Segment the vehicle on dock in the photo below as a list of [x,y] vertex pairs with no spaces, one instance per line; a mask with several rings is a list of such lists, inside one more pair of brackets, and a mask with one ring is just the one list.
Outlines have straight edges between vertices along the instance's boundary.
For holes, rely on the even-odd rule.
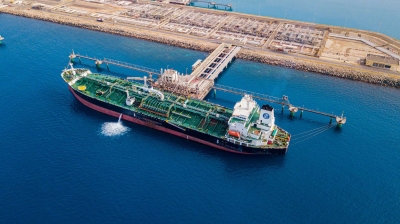
[[146,83],[146,78],[143,84],[116,77],[100,74],[96,74],[87,69],[75,69],[71,63],[68,69],[63,70],[61,76],[68,85],[71,92],[81,103],[97,111],[116,117],[120,117],[125,120],[194,141],[219,149],[240,154],[285,154],[288,148],[291,135],[275,124],[274,109],[268,105],[259,106],[251,95],[245,95],[232,109],[205,101],[160,90]]
[[100,22],[104,22],[103,18],[100,17],[96,19],[98,20],[96,21]]

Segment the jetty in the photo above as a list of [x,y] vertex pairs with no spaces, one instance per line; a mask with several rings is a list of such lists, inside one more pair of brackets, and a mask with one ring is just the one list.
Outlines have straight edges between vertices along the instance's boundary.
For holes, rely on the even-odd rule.
[[204,61],[198,60],[192,66],[192,73],[188,75],[180,73],[174,70],[168,69],[164,71],[159,79],[153,84],[160,89],[177,93],[181,95],[193,97],[199,99],[204,99],[213,86],[215,81],[222,72],[234,58],[236,54],[240,51],[241,47],[236,46],[229,44],[221,43]]
[[[346,117],[324,112],[303,107],[299,107],[294,105],[289,102],[289,97],[284,95],[280,98],[237,88],[218,84],[215,84],[216,79],[229,64],[241,48],[233,45],[223,43],[215,50],[203,61],[199,59],[192,66],[192,72],[189,76],[172,69],[158,70],[120,61],[105,58],[100,60],[96,58],[82,55],[72,52],[69,57],[70,62],[76,62],[77,58],[81,64],[83,59],[93,61],[98,69],[102,64],[106,64],[108,72],[110,69],[109,64],[142,72],[147,73],[150,77],[127,77],[127,81],[132,81],[143,80],[147,86],[147,80],[150,85],[159,89],[179,95],[188,98],[194,98],[202,100],[210,93],[213,88],[215,98],[217,90],[242,96],[249,95],[255,99],[272,103],[282,105],[282,114],[286,106],[290,112],[290,116],[294,117],[296,112],[300,111],[300,117],[303,116],[304,111],[328,117],[330,118],[330,124],[335,118],[338,128],[346,123]],[[156,81],[152,78],[154,74],[158,77]]]

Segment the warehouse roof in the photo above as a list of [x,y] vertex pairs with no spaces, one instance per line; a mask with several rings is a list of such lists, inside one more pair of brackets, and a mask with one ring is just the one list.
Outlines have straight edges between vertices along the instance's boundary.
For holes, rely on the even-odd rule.
[[366,58],[366,60],[370,60],[376,62],[385,64],[398,65],[399,65],[399,60],[397,59],[387,57],[383,56],[376,55],[370,54],[368,54]]

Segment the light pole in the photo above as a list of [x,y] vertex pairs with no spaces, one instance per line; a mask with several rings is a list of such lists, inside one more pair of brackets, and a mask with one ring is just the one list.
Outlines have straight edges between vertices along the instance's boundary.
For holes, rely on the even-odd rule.
[[167,65],[167,71],[169,66],[170,65]]
[[187,76],[187,72],[188,68],[186,68],[186,74]]

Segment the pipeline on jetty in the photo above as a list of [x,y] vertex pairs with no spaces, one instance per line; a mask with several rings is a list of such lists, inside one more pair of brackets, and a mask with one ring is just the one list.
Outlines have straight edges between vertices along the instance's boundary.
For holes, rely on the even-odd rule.
[[81,58],[84,59],[95,61],[95,64],[97,68],[101,68],[99,67],[104,63],[106,64],[108,71],[109,69],[109,64],[111,64],[122,67],[148,73],[152,75],[153,74],[160,75],[160,71],[142,66],[124,62],[119,61],[112,59],[105,58],[103,59],[99,59],[85,55],[75,54],[73,51],[72,53],[69,57],[71,62],[74,62],[77,57],[80,62],[81,62]]
[[302,117],[304,111],[324,116],[329,117],[331,118],[330,123],[332,123],[332,120],[335,119],[339,127],[346,123],[346,117],[343,117],[343,113],[341,116],[324,112],[303,107],[300,107],[292,105],[289,101],[288,96],[284,96],[280,98],[275,97],[264,94],[249,91],[237,88],[222,85],[216,84],[213,86],[214,92],[214,96],[216,96],[216,90],[218,90],[238,95],[246,95],[244,94],[250,95],[255,99],[256,99],[282,105],[282,113],[284,109],[287,106],[290,112],[290,116],[294,116],[296,112],[301,111],[300,117]]

